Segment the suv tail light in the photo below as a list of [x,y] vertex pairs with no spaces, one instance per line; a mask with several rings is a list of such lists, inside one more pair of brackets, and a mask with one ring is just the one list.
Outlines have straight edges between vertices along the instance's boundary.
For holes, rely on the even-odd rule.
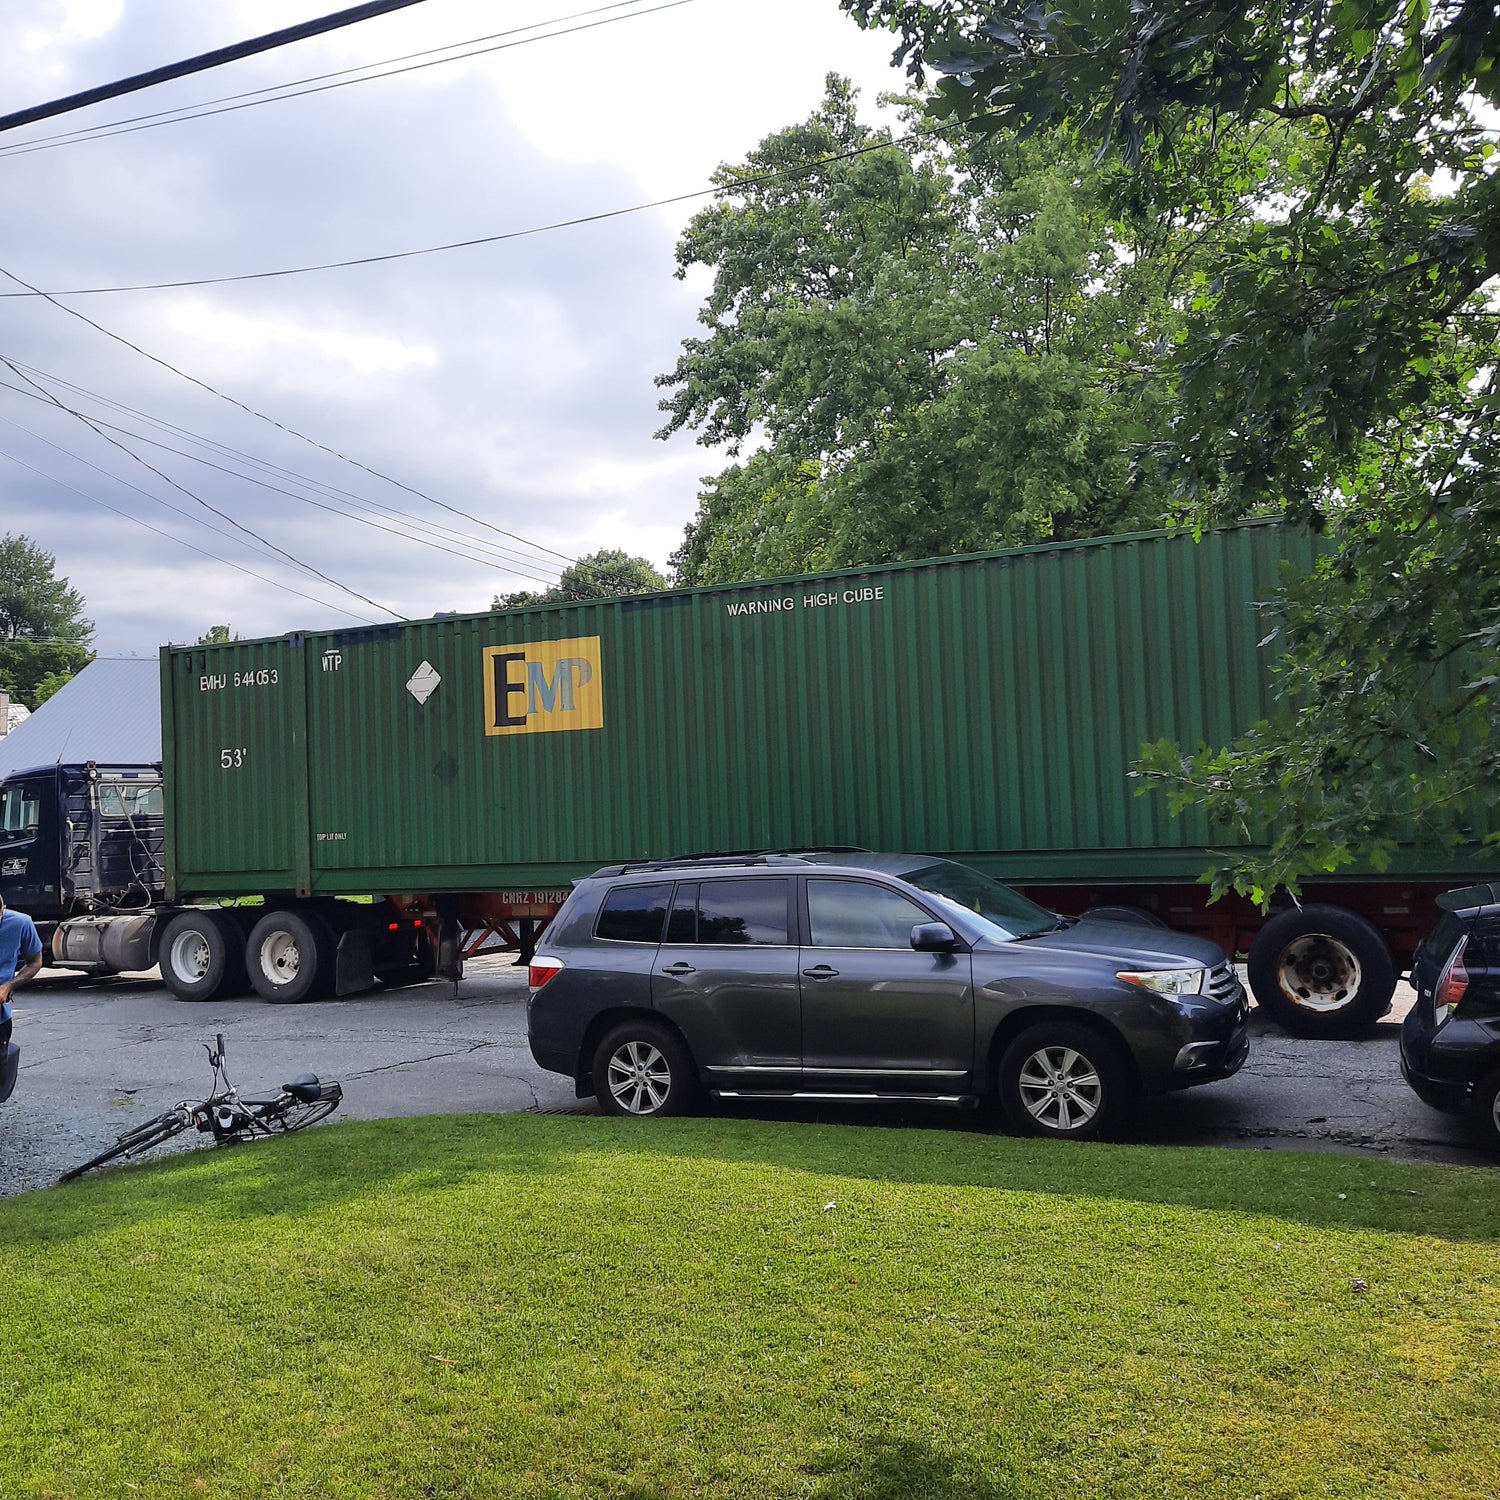
[[1434,993],[1434,1002],[1438,1026],[1450,1019],[1467,990],[1469,977],[1462,961],[1467,943],[1466,937],[1458,946],[1439,980]]
[[528,969],[528,983],[531,990],[535,992],[540,990],[563,970],[564,964],[560,959],[548,956],[533,957]]

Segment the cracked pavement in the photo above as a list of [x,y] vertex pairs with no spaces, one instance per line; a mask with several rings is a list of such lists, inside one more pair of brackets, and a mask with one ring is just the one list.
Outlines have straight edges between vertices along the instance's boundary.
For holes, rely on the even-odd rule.
[[[153,975],[95,981],[51,970],[13,997],[22,1062],[16,1093],[0,1110],[0,1196],[47,1185],[63,1170],[104,1148],[116,1134],[185,1098],[201,1098],[211,1080],[201,1043],[224,1032],[231,1077],[246,1094],[265,1092],[305,1069],[342,1081],[346,1095],[337,1119],[519,1110],[592,1112],[592,1103],[576,1099],[570,1082],[535,1066],[526,1043],[525,972],[499,956],[473,961],[460,987],[443,981],[301,1006],[271,1006],[252,996],[202,1004],[176,1002]],[[1253,1011],[1251,1058],[1236,1078],[1151,1101],[1126,1138],[1148,1144],[1332,1151],[1400,1159],[1496,1167],[1496,1161],[1472,1146],[1460,1122],[1423,1105],[1399,1076],[1398,1025],[1413,996],[1403,983],[1393,1012],[1370,1039],[1354,1042],[1314,1042],[1291,1038]],[[746,1103],[722,1107],[736,1117],[983,1129],[975,1114],[920,1106],[884,1107]]]

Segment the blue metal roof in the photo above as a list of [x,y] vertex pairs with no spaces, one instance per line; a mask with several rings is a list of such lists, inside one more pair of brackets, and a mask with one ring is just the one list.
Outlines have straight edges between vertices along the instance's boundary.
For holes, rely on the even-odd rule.
[[0,739],[0,779],[15,772],[60,764],[80,764],[88,761],[116,765],[154,764],[161,760],[159,665],[155,658],[100,658],[91,663],[10,733]]

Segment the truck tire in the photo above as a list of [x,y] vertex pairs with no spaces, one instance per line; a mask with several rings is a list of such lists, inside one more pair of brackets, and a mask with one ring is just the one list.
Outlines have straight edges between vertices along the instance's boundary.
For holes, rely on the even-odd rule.
[[298,1003],[325,997],[333,989],[337,944],[331,926],[315,912],[280,910],[267,913],[255,925],[248,938],[246,958],[251,984],[258,995],[272,1003]]
[[1248,978],[1258,1006],[1290,1033],[1313,1038],[1345,1038],[1369,1034],[1389,1008],[1396,978],[1394,962],[1382,936],[1373,925],[1353,912],[1331,905],[1308,905],[1284,911],[1269,920],[1253,941],[1248,954]]
[[230,916],[206,909],[187,909],[170,916],[157,948],[163,982],[178,1000],[207,1001],[243,990],[245,945],[244,932]]

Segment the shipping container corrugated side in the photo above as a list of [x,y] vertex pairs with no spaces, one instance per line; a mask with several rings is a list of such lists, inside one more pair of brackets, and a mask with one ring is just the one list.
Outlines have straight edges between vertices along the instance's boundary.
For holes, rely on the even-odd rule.
[[[1201,815],[1170,816],[1160,795],[1138,796],[1130,770],[1148,740],[1225,744],[1269,710],[1270,625],[1258,603],[1274,595],[1283,565],[1308,570],[1318,542],[1284,523],[1252,523],[1203,537],[1155,533],[761,583],[162,651],[169,871],[178,897],[554,889],[606,862],[701,851],[834,844],[955,854],[1013,881],[1195,880],[1206,866],[1210,831]],[[1470,867],[1455,855],[1408,859],[1399,874],[1461,875]]]

